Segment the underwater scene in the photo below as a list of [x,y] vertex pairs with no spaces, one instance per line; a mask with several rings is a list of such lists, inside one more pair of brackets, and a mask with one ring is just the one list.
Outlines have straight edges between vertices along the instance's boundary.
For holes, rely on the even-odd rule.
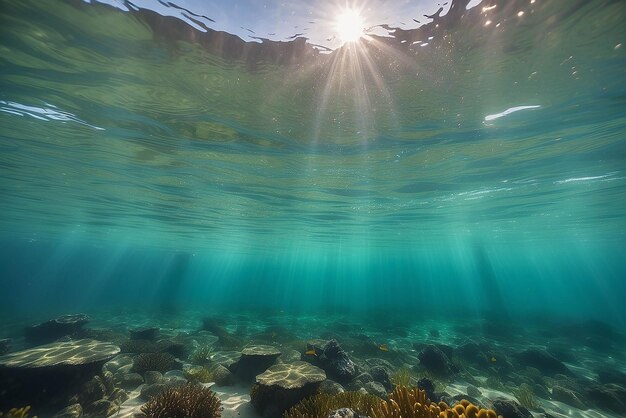
[[626,418],[626,2],[622,0],[265,0],[0,0],[0,417],[267,418]]

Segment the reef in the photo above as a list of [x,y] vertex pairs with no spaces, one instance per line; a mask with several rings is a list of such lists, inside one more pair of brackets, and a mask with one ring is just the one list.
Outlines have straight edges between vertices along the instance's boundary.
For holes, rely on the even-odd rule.
[[136,373],[143,374],[148,371],[155,371],[164,372],[176,369],[182,369],[182,364],[178,362],[174,356],[168,353],[159,352],[157,353],[144,353],[137,356],[133,361],[133,365],[131,371]]
[[142,406],[141,410],[147,418],[209,418],[220,417],[222,409],[220,400],[211,389],[189,384],[179,387],[165,390],[150,399],[147,403]]
[[433,403],[427,397],[425,392],[419,389],[403,387],[397,386],[389,396],[389,399],[378,404],[370,413],[371,418],[456,418],[460,417],[469,418],[496,418],[497,414],[494,410],[481,409],[467,400],[463,400],[450,408],[445,402]]
[[[540,336],[507,337],[502,331],[497,336],[467,337],[472,328],[456,322],[456,327],[442,326],[438,336],[431,335],[432,324],[415,324],[405,333],[394,331],[395,337],[366,323],[353,325],[343,322],[293,324],[293,329],[250,316],[238,315],[230,320],[226,317],[204,324],[213,331],[231,338],[226,329],[235,329],[233,337],[246,344],[239,350],[226,350],[219,337],[209,331],[197,329],[198,316],[189,320],[187,328],[173,328],[166,322],[160,327],[135,328],[112,324],[109,330],[100,334],[122,343],[124,354],[116,344],[87,339],[70,339],[10,353],[0,358],[0,410],[6,413],[10,408],[31,405],[30,414],[60,418],[115,415],[130,396],[129,407],[138,413],[142,402],[154,406],[154,399],[167,392],[172,399],[189,384],[195,387],[232,387],[223,391],[239,399],[249,390],[251,407],[265,418],[343,417],[368,418],[455,418],[531,417],[532,413],[552,413],[569,408],[600,414],[621,414],[626,408],[625,374],[621,371],[626,358],[615,353],[615,370],[611,370],[603,353],[586,348],[586,344],[561,339],[542,346]],[[19,335],[23,328],[16,325],[9,349],[26,345]],[[158,405],[183,407],[170,399]],[[116,329],[138,331],[130,338]],[[288,323],[286,318],[276,317],[277,323]],[[72,335],[81,335],[90,330],[83,329]],[[585,366],[589,374],[578,372]],[[150,322],[144,320],[135,322],[143,325]]]
[[373,410],[380,404],[381,399],[374,395],[357,392],[345,392],[334,394],[320,394],[304,399],[285,413],[283,418],[328,418],[330,411],[346,408],[352,409],[354,414],[365,414],[369,411]]
[[[373,395],[364,394],[359,392],[348,392],[336,394],[320,394],[309,398],[302,401],[285,413],[284,418],[327,418],[329,414],[341,416],[366,416],[373,418],[496,418],[498,414],[493,410],[481,408],[466,400],[462,400],[452,407],[443,402],[435,403],[428,399],[425,392],[416,388],[410,388],[398,386],[389,395],[389,399],[385,400]],[[340,413],[336,410],[350,411],[349,415]]]

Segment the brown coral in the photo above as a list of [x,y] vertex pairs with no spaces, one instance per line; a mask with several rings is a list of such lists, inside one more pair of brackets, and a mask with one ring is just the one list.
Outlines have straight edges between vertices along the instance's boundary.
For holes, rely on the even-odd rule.
[[169,389],[159,393],[153,397],[145,404],[141,407],[141,411],[149,418],[217,418],[221,416],[222,409],[220,400],[210,388],[188,384],[183,386]]
[[181,364],[175,359],[175,357],[168,353],[143,353],[134,358],[133,365],[131,371],[142,374],[148,371],[158,371],[162,373],[172,370],[179,369],[181,368]]
[[330,411],[341,408],[350,408],[361,413],[365,413],[377,407],[381,399],[373,395],[356,392],[345,392],[336,394],[319,394],[315,396],[304,399],[284,414],[284,418],[327,418]]

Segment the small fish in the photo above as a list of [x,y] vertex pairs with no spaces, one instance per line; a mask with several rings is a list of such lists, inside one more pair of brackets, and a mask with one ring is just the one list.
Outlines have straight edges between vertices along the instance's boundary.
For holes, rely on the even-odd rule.
[[494,363],[497,361],[495,357],[491,357],[490,360],[493,364]]
[[305,355],[308,355],[317,356],[316,351],[314,349],[310,349],[305,352]]
[[384,351],[382,352],[387,352],[389,351],[389,347],[385,344],[382,344],[378,346],[379,350]]

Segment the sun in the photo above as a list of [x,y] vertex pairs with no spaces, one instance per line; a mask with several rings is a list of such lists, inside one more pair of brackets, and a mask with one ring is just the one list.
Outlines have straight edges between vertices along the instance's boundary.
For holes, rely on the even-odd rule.
[[363,35],[364,24],[363,19],[359,13],[359,12],[353,9],[345,9],[337,15],[335,22],[335,27],[338,36],[343,43],[354,42],[361,38]]

